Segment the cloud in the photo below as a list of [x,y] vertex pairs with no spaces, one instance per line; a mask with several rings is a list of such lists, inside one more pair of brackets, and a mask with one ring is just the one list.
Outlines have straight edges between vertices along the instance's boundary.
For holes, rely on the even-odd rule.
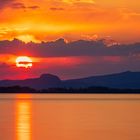
[[24,55],[21,53],[25,52],[27,54],[32,54],[32,56],[43,57],[59,57],[78,56],[124,56],[131,57],[135,58],[135,59],[140,57],[140,47],[139,49],[140,43],[129,44],[127,45],[119,44],[115,44],[115,46],[113,42],[113,46],[108,47],[108,46],[105,41],[105,39],[99,40],[79,40],[67,43],[66,43],[64,39],[59,39],[55,41],[47,42],[36,43],[30,42],[25,44],[25,43],[17,39],[12,40],[14,41],[0,41],[0,53],[3,54],[12,54],[16,55],[19,54]]
[[8,6],[12,3],[16,1],[14,0],[0,0],[0,9],[2,9]]
[[15,3],[11,4],[11,8],[18,9],[26,9],[26,7],[23,3],[17,2],[19,3]]
[[62,11],[66,9],[63,8],[51,7],[50,10],[55,11]]
[[39,43],[40,41],[35,38],[35,37],[31,35],[26,34],[24,35],[20,35],[16,36],[16,38],[25,42],[26,43],[33,41],[34,42]]
[[26,8],[31,9],[35,10],[40,8],[41,7],[35,5],[33,6],[29,6]]
[[10,7],[14,9],[30,9],[34,10],[39,8],[40,7],[36,5],[26,6],[25,4],[21,2],[17,2],[17,0],[0,0],[0,9],[7,8],[5,7]]
[[84,34],[80,36],[82,37],[82,38],[86,40],[97,40],[99,38],[97,34],[89,35],[91,34]]
[[26,10],[30,9],[35,10],[39,8],[40,7],[35,5],[29,6],[24,5],[26,4],[19,2],[15,2],[17,3],[12,3],[10,6],[11,8],[16,9],[22,9]]

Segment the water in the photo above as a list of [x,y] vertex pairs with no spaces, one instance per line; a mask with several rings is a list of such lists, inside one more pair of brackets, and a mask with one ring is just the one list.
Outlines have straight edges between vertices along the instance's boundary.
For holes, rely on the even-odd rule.
[[77,95],[55,95],[47,94],[43,95],[35,94],[37,95],[26,94],[22,94],[18,95],[14,94],[5,94],[7,95],[2,94],[0,97],[0,140],[119,140],[140,140],[140,95]]

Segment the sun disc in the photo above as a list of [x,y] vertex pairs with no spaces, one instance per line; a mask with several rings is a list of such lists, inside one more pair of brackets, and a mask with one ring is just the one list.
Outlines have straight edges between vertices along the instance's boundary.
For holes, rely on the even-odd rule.
[[32,59],[30,57],[26,56],[20,56],[16,58],[16,66],[22,68],[31,68],[33,66],[32,61]]

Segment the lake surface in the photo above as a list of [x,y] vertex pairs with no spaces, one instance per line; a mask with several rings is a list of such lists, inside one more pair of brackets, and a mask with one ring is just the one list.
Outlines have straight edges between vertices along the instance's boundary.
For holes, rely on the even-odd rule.
[[37,94],[33,95],[29,94],[0,94],[0,140],[140,140],[140,95],[89,95],[71,94],[67,95],[55,94],[47,94],[41,95]]

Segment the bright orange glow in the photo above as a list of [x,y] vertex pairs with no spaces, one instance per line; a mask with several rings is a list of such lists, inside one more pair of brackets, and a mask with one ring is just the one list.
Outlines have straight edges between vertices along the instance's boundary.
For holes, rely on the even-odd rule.
[[124,42],[135,41],[139,41],[140,31],[138,27],[140,23],[140,11],[139,9],[140,5],[140,1],[134,1],[136,2],[125,0],[118,0],[116,1],[110,0],[57,0],[53,1],[49,0],[22,0],[18,7],[16,7],[14,0],[10,0],[4,1],[1,2],[0,13],[0,40],[4,40],[6,39],[10,40],[14,38],[18,38],[26,42],[32,41],[35,42],[42,41],[46,41],[54,39],[61,37],[68,39],[66,40],[86,39],[82,37],[87,35],[92,36],[96,34],[101,37],[111,36],[115,40]]
[[28,101],[24,100],[26,101],[22,100],[18,100],[16,104],[16,135],[17,139],[15,140],[31,140],[31,105],[29,99]]
[[30,57],[26,56],[21,56],[17,57],[16,61],[16,65],[17,67],[26,68],[31,68],[33,66],[32,61],[32,59]]
[[37,43],[41,41],[35,39],[34,36],[30,35],[20,35],[16,37],[18,39],[26,43],[32,42],[36,42]]

